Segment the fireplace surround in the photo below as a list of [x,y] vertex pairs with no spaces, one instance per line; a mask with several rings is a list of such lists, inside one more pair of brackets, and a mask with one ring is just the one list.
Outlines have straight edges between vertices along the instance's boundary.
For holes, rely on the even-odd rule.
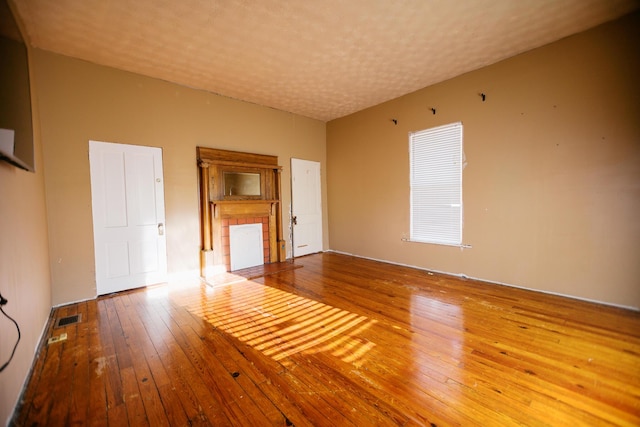
[[285,243],[282,237],[281,188],[280,184],[281,170],[276,156],[239,152],[202,147],[197,147],[197,156],[199,172],[201,246],[201,277],[210,277],[216,274],[231,271],[231,256],[229,234],[229,226],[245,224],[262,224],[263,234],[263,258],[265,263],[284,261],[286,257]]

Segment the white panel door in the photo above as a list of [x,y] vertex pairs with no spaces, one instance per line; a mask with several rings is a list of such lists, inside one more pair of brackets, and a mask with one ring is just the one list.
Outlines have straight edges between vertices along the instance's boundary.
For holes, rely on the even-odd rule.
[[292,188],[292,216],[293,256],[297,257],[322,251],[322,217],[321,194],[321,182],[320,163],[292,158],[291,162]]
[[167,281],[166,238],[164,232],[165,217],[162,160],[162,150],[158,148],[90,141],[89,145],[91,180],[97,294],[101,295],[163,282]]

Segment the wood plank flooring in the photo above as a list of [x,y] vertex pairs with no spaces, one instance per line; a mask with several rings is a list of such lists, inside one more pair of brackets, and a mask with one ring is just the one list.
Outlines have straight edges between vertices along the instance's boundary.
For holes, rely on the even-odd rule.
[[[327,252],[294,260],[295,268],[278,269],[253,280],[235,280],[210,286],[161,286],[119,294],[55,309],[45,338],[67,332],[68,340],[42,347],[12,425],[27,426],[61,425],[162,426],[212,425],[263,426],[409,426],[488,425],[575,426],[640,426],[640,313],[501,286],[486,284]],[[82,313],[81,323],[53,329],[55,318]]]

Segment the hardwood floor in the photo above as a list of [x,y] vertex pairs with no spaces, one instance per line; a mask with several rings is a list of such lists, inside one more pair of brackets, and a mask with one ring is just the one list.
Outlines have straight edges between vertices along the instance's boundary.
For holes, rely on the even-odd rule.
[[[144,425],[357,426],[412,425],[440,426],[453,425],[540,425],[561,426],[640,425],[640,313],[511,288],[470,281],[326,252],[295,260],[293,268],[276,269],[259,278],[205,286],[162,286],[122,293],[55,309],[46,337],[68,333],[68,340],[43,346],[12,425]],[[82,322],[54,329],[52,320],[81,312]]]

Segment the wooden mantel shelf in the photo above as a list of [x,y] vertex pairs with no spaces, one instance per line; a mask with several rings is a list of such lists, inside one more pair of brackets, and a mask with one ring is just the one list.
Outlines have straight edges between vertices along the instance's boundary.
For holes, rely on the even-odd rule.
[[262,204],[269,203],[267,204],[279,203],[279,200],[269,199],[271,200],[263,200],[258,199],[254,200],[217,200],[211,201],[211,204],[215,205],[220,204]]
[[275,209],[273,208],[279,206],[279,200],[268,199],[270,200],[229,200],[211,201],[212,211],[214,219],[250,217],[273,216],[275,221]]

